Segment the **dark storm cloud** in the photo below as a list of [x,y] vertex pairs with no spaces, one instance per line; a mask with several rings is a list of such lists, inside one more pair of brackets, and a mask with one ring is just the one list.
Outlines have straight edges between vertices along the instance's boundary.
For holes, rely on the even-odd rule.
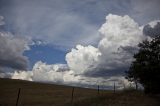
[[152,28],[151,25],[147,24],[148,25],[144,26],[143,31],[144,34],[151,37],[159,36],[160,34],[160,22],[156,22],[158,23],[154,26]]
[[[19,37],[9,32],[5,32],[2,27],[5,26],[4,17],[2,16],[0,16],[0,30],[1,28],[0,33],[0,71],[4,71],[8,71],[9,68],[11,70],[16,69],[23,70],[27,70],[28,62],[28,58],[25,56],[23,54],[25,50],[29,49],[28,42],[29,44],[29,40],[23,37]],[[3,72],[0,72],[1,73]]]
[[133,55],[138,51],[138,47],[128,46],[120,46],[119,51],[124,52],[128,54]]
[[[9,67],[22,70],[26,70],[27,68],[27,64],[28,62],[26,58],[20,57],[14,57],[10,58],[0,59],[0,66],[5,67]],[[7,55],[9,54],[4,54]]]
[[23,53],[26,48],[27,41],[21,38],[17,38],[12,36],[12,35],[9,34],[4,32],[0,32],[0,67],[8,67],[16,69],[26,70],[27,68],[28,61],[27,57],[23,56]]
[[6,68],[0,66],[0,78],[11,78],[12,74],[11,72],[10,74],[10,69]]
[[98,68],[91,71],[89,71],[83,74],[86,76],[89,77],[100,77],[105,78],[113,76],[117,76],[124,75],[124,71],[126,71],[126,67],[117,67],[119,68],[111,69],[106,69]]

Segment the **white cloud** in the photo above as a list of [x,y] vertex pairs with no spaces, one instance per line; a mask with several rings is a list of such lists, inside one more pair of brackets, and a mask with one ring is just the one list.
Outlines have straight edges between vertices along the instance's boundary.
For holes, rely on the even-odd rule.
[[14,79],[20,79],[34,81],[51,82],[57,82],[65,84],[70,83],[78,83],[80,78],[82,77],[78,76],[75,76],[75,73],[71,70],[69,70],[66,64],[53,64],[49,65],[40,61],[38,61],[34,66],[32,70],[33,71],[25,71],[21,70],[17,71],[14,72],[11,78]]
[[133,19],[126,15],[125,16],[121,16],[109,14],[106,18],[106,22],[103,24],[99,30],[100,34],[103,36],[98,45],[98,49],[92,46],[83,46],[77,45],[76,48],[78,49],[72,49],[71,52],[67,53],[66,58],[67,63],[71,70],[78,74],[83,74],[89,71],[89,72],[101,70],[106,70],[106,74],[108,69],[109,70],[116,70],[121,72],[125,70],[119,70],[123,68],[126,69],[130,64],[131,63],[133,54],[137,51],[137,44],[146,38],[146,36],[144,36],[140,27]]
[[67,66],[64,64],[60,64],[48,65],[45,63],[43,63],[40,61],[38,62],[34,65],[32,72],[33,70],[33,78],[36,82],[36,80],[39,81],[48,81],[59,82],[63,82],[62,76],[63,78],[64,71],[68,71],[69,70]]
[[[102,40],[99,43],[98,48],[102,54],[100,58],[100,61],[101,67],[108,68],[106,67],[112,68],[125,67],[129,65],[132,59],[133,54],[134,54],[138,44],[139,43],[146,38],[143,34],[141,29],[140,28],[140,27],[133,19],[126,15],[124,16],[120,16],[109,14],[110,15],[106,16],[106,21],[101,27],[99,30],[103,37],[104,36]],[[130,51],[128,51],[128,49],[132,50],[132,52]],[[127,49],[124,49],[125,48]],[[119,67],[116,67],[117,66]]]
[[[74,71],[68,69],[65,64],[55,64],[47,65],[46,63],[42,63],[41,60],[34,65],[34,67],[32,71],[24,71],[22,70],[16,71],[10,75],[12,75],[11,79],[19,79],[31,81],[49,82],[63,84],[74,85],[78,86],[82,86],[86,87],[87,85],[91,87],[96,87],[98,85],[105,87],[103,88],[113,87],[113,83],[116,82],[116,87],[120,89],[121,87],[122,89],[124,85],[127,86],[128,86],[129,82],[123,77],[122,76],[110,77],[106,78],[98,77],[100,78],[89,77],[81,75],[75,75]],[[1,73],[0,76],[3,76]]]
[[11,78],[14,79],[20,79],[24,80],[33,81],[32,76],[33,76],[33,72],[31,71],[15,71],[12,76]]
[[66,56],[66,60],[68,65],[71,70],[72,70],[77,74],[81,74],[85,72],[86,71],[88,71],[88,69],[92,69],[92,68],[97,66],[95,66],[97,63],[98,59],[101,54],[99,50],[96,48],[92,46],[89,46],[91,45],[85,47],[80,45],[78,45],[77,44],[76,49],[72,49],[71,52],[67,53]]

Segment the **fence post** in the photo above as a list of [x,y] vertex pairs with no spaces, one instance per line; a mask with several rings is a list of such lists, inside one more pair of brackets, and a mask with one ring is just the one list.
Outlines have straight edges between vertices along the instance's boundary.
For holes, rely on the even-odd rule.
[[19,88],[17,97],[16,106],[18,106],[19,99],[20,95],[21,88]]
[[114,83],[114,94],[115,92],[115,81]]
[[97,91],[98,89],[98,96],[99,94],[99,84],[98,87]]
[[138,90],[138,82],[136,80],[135,83],[136,90]]
[[74,86],[72,89],[72,93],[71,97],[72,95],[71,100],[71,104],[73,104],[73,100],[74,94]]

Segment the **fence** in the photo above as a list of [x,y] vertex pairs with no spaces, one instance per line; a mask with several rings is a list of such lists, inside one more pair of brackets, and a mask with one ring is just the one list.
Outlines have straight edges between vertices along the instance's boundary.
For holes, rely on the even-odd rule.
[[[105,93],[105,91],[104,90],[100,90],[100,87],[102,86],[98,85],[97,86],[97,90],[93,89],[86,89],[74,87],[70,87],[66,88],[69,90],[67,90],[64,88],[64,92],[65,90],[64,94],[66,91],[68,96],[64,96],[69,100],[69,97],[72,105],[73,103],[74,105],[74,101],[82,99],[87,98],[98,96],[99,96]],[[36,97],[36,92],[34,95],[31,95],[33,92],[32,92],[33,90],[34,92],[33,88],[32,91],[30,89],[31,88],[18,88],[18,90],[16,100],[16,106],[18,106],[26,103],[27,100],[25,99],[29,97],[25,96],[30,94],[30,100],[33,97],[34,100],[35,98],[39,96],[37,95]],[[57,88],[55,89],[49,89],[50,92],[49,91],[48,94],[50,93],[51,96],[52,91],[51,93],[51,90],[56,91],[58,90]],[[45,98],[45,94],[44,93],[46,93],[41,91],[39,92],[38,90],[36,87],[37,90],[35,90],[36,91],[39,93],[43,93],[42,94],[42,96],[43,94]],[[116,89],[115,86],[115,82],[114,84],[114,88],[113,86],[114,90],[113,88],[114,94]],[[54,95],[56,96],[58,93],[56,94],[54,93],[56,92],[54,92],[52,96],[49,97],[54,97]],[[61,92],[60,91],[63,91],[63,89],[61,89],[59,92],[60,95]],[[34,101],[33,99],[32,101]],[[39,95],[41,96],[40,94]],[[69,95],[70,93],[70,96]]]

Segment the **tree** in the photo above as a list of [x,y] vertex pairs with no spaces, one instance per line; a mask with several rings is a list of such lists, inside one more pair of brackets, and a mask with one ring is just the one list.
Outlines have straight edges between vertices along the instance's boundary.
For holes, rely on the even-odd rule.
[[126,77],[129,81],[133,81],[137,84],[138,83],[142,84],[143,88],[144,86],[145,93],[160,93],[160,60],[160,36],[153,38],[151,41],[147,40],[144,41],[138,45],[139,49],[139,52],[134,55],[134,59],[128,71],[126,71]]

